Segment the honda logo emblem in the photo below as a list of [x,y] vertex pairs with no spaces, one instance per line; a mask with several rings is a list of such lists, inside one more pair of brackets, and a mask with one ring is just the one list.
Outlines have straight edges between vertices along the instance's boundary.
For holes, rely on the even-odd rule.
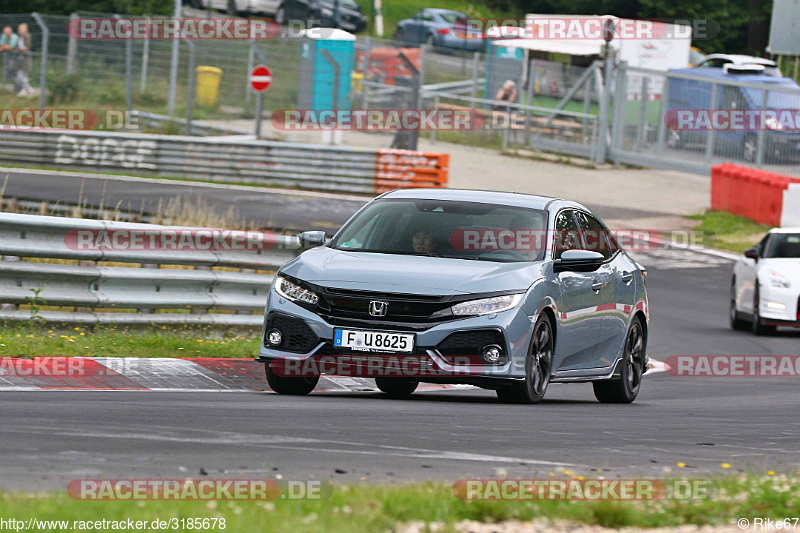
[[376,317],[382,317],[387,314],[388,306],[388,302],[382,301],[369,301],[369,315]]

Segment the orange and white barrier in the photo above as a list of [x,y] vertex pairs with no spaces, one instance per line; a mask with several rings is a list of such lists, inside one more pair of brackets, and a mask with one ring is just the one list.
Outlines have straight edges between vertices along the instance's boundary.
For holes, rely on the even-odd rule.
[[716,210],[727,211],[750,219],[761,224],[772,226],[800,226],[800,179],[775,173],[728,163],[712,166],[711,179],[711,209]]

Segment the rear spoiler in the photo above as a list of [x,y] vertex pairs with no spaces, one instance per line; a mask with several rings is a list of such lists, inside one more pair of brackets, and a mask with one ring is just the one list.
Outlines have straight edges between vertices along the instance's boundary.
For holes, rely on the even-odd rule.
[[724,74],[737,75],[754,75],[763,74],[765,71],[765,66],[758,64],[748,64],[736,65],[732,63],[726,63],[723,67]]

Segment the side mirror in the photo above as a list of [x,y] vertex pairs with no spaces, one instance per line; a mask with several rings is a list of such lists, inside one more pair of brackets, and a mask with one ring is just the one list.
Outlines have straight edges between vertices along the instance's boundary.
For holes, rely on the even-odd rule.
[[759,249],[758,245],[757,245],[748,249],[744,252],[744,256],[748,258],[753,259],[758,262],[759,256]]
[[297,235],[300,242],[301,248],[305,250],[316,247],[321,246],[325,244],[326,236],[324,231],[307,231]]
[[592,272],[597,270],[606,259],[601,253],[593,251],[592,250],[568,250],[563,252],[560,258],[555,260],[553,265],[553,269],[556,273],[565,271],[584,272]]

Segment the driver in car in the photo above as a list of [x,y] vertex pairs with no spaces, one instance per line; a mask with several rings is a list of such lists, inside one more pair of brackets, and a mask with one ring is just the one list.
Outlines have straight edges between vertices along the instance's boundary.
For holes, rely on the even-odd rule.
[[412,246],[415,253],[420,254],[425,254],[432,253],[436,250],[435,241],[431,233],[425,230],[420,230],[413,235],[412,240]]

